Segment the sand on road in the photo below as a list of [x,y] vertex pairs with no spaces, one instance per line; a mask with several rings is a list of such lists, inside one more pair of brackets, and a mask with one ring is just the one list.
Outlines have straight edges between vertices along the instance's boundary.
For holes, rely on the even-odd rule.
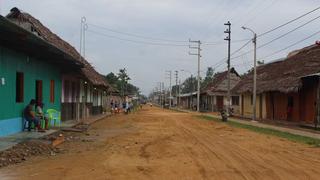
[[243,129],[230,127],[222,123],[202,120],[189,113],[181,113],[152,107],[145,107],[138,112],[127,115],[118,115],[107,118],[92,125],[89,130],[89,135],[80,135],[92,141],[68,142],[60,146],[69,150],[65,153],[50,157],[35,157],[21,164],[0,169],[0,179],[133,179],[264,179],[320,179],[320,149],[306,145],[292,142],[281,138],[260,134]]

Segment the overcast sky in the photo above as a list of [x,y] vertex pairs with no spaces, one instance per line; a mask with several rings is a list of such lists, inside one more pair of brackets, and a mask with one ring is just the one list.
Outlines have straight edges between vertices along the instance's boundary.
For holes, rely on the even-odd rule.
[[[146,94],[152,91],[159,81],[163,81],[168,85],[169,80],[165,78],[165,71],[170,70],[174,71],[184,69],[196,74],[197,64],[197,56],[188,56],[188,46],[170,46],[174,45],[188,45],[188,38],[204,41],[202,48],[201,68],[204,73],[206,68],[216,64],[227,56],[227,45],[224,41],[225,36],[223,32],[225,28],[224,23],[229,20],[232,24],[232,40],[240,40],[253,37],[250,32],[242,30],[241,26],[249,27],[260,34],[299,16],[320,6],[319,0],[92,0],[88,1],[78,0],[0,0],[0,15],[6,15],[12,7],[17,7],[24,11],[29,13],[38,19],[55,33],[74,46],[79,49],[80,20],[82,16],[86,17],[88,25],[86,48],[86,56],[89,62],[93,64],[97,71],[103,74],[111,72],[116,72],[121,68],[126,68],[132,80],[131,82],[137,86]],[[257,53],[258,59],[284,48],[319,31],[320,18],[312,22],[262,48],[258,49]],[[320,10],[311,14],[258,39],[258,46],[271,40],[299,26],[320,15]],[[249,53],[231,61],[232,66],[240,73],[247,71],[253,64],[253,54]],[[267,62],[286,56],[288,52],[312,44],[320,38],[319,34],[286,50],[263,59]],[[233,42],[231,46],[231,52],[242,46],[245,42]],[[253,48],[251,43],[234,56],[239,55]],[[226,70],[226,63],[218,67],[214,66],[216,72]],[[182,80],[191,74],[184,72],[179,72]],[[137,37],[126,35],[125,33],[133,34]],[[145,36],[150,38],[139,38],[136,36]],[[119,31],[124,33],[116,33],[109,30]],[[161,45],[144,44],[146,42]],[[205,45],[211,42],[217,45]],[[163,39],[171,41],[155,40]],[[105,28],[98,28],[97,25]]]

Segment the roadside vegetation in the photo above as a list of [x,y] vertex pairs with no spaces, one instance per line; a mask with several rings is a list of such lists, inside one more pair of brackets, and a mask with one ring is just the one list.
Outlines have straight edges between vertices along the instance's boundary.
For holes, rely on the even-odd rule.
[[[244,124],[236,122],[231,121],[227,121],[226,124],[233,127],[247,129],[251,131],[252,131],[263,134],[275,136],[282,138],[287,139],[294,142],[297,142],[314,146],[315,147],[320,147],[320,140],[318,139],[304,136],[292,134],[290,133],[272,129],[268,128],[258,127],[251,125]],[[222,123],[221,119],[206,115],[199,115],[198,118],[206,120],[220,122]]]

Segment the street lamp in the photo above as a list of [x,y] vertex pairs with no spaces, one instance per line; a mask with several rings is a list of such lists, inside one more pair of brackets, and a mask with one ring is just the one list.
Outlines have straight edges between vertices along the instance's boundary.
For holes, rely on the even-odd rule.
[[256,48],[257,50],[256,46],[257,36],[255,32],[251,29],[243,26],[242,29],[251,31],[252,32],[254,36],[252,40],[252,41],[254,44],[254,67],[253,84],[253,116],[252,120],[255,121],[256,119],[256,79],[257,75],[256,70]]

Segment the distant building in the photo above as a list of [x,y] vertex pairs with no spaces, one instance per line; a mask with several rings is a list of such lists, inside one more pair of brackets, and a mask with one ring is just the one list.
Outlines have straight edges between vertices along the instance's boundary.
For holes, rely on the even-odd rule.
[[[203,88],[201,92],[201,102],[200,100],[201,109],[205,111],[210,111],[214,112],[219,111],[226,108],[226,106],[228,102],[228,71],[223,71],[225,72],[221,72],[214,75],[212,82],[207,85],[207,87]],[[230,68],[230,90],[240,81],[240,77],[239,75],[234,68]],[[232,93],[230,98],[231,102],[231,106],[234,110],[235,111],[239,111],[239,95],[235,93]]]

